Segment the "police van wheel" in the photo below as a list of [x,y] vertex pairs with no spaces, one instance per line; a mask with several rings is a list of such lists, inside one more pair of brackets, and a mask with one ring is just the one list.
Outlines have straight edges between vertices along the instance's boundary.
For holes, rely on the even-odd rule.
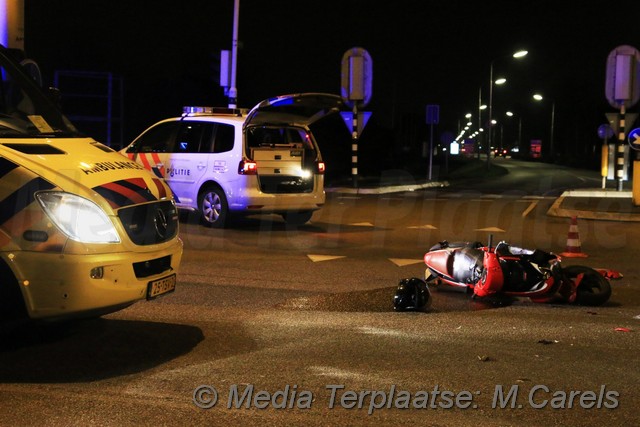
[[203,224],[209,227],[219,228],[223,227],[228,215],[228,207],[225,195],[222,189],[216,186],[208,186],[201,191],[199,197],[199,205],[201,221]]
[[311,219],[313,212],[311,211],[305,211],[303,212],[289,212],[282,214],[282,216],[286,223],[292,225],[301,225],[307,223]]

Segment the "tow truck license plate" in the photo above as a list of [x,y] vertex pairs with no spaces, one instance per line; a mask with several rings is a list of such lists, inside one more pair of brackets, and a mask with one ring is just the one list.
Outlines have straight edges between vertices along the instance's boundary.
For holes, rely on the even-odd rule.
[[148,283],[147,294],[147,300],[153,299],[161,295],[174,291],[176,286],[176,274],[171,275]]

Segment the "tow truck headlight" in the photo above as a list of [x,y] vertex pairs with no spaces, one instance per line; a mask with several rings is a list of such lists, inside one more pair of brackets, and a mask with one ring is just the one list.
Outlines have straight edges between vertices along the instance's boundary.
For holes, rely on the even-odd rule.
[[112,223],[105,213],[94,202],[76,195],[64,192],[41,192],[36,194],[36,198],[48,216],[63,233],[73,240],[86,243],[119,243],[120,239]]

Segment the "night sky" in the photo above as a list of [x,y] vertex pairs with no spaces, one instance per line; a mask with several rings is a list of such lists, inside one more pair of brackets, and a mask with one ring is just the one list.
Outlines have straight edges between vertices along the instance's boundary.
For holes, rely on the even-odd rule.
[[[541,91],[556,104],[557,140],[567,139],[576,144],[583,140],[598,141],[596,128],[605,121],[604,112],[614,111],[604,96],[605,64],[610,51],[620,45],[640,46],[640,2],[634,1],[481,1],[410,1],[378,2],[358,0],[241,0],[237,84],[239,106],[250,107],[262,99],[289,92],[340,92],[340,62],[345,51],[356,46],[367,49],[373,60],[373,97],[368,107],[378,128],[392,128],[406,120],[423,122],[426,104],[440,105],[440,122],[436,131],[457,133],[458,122],[466,112],[477,111],[479,88],[487,96],[490,64],[494,59],[494,75],[506,74],[509,84],[494,91],[494,118],[507,108],[518,112],[533,136],[547,137],[550,107],[531,102],[533,90]],[[233,0],[148,1],[112,0],[25,0],[25,48],[29,56],[39,62],[46,78],[52,79],[55,70],[109,71],[123,76],[125,88],[126,139],[131,139],[155,121],[178,113],[183,104],[227,105],[218,81],[217,57],[221,49],[231,49]],[[515,62],[509,55],[520,48],[530,52],[522,62]]]

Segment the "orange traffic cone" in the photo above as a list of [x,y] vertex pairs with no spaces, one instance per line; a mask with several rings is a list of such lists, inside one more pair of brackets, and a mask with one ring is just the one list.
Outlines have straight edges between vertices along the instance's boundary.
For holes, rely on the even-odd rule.
[[579,232],[577,222],[577,217],[573,216],[571,219],[571,223],[569,229],[567,241],[566,251],[560,254],[561,256],[566,257],[585,257],[589,256],[581,251],[581,245],[579,236]]

